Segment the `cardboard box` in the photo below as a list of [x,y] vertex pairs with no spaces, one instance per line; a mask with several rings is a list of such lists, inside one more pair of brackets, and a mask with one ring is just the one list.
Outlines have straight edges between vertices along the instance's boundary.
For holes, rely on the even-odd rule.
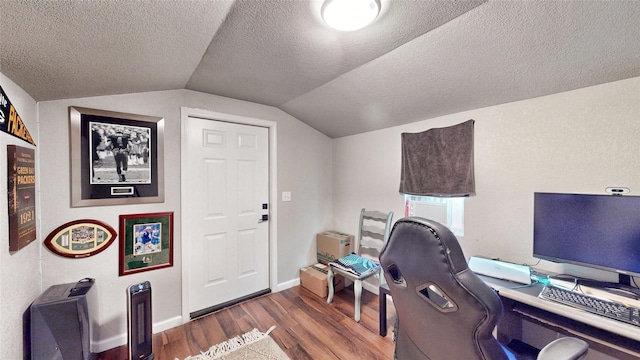
[[354,240],[354,236],[334,231],[325,231],[316,235],[317,247],[317,259],[320,263],[327,264],[331,261],[338,259],[351,253]]
[[[322,298],[326,298],[328,295],[328,289],[327,274],[326,270],[327,266],[322,264],[317,264],[300,269],[300,278],[301,286],[311,291]],[[334,292],[341,291],[344,287],[344,277],[336,274],[334,277]]]

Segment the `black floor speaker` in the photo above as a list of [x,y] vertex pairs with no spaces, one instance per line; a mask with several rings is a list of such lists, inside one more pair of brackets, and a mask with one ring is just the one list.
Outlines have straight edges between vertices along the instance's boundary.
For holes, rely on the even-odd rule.
[[31,305],[29,309],[30,314],[29,325],[29,345],[27,358],[35,360],[45,359],[52,360],[89,360],[98,357],[90,351],[93,322],[97,320],[97,306],[96,291],[94,287],[94,279],[86,278],[77,282],[52,286],[40,295]]
[[152,347],[152,315],[151,292],[151,285],[149,280],[141,283],[132,285],[127,288],[127,293],[128,299],[127,303],[128,313],[128,333],[129,359],[134,360],[150,360],[154,358]]

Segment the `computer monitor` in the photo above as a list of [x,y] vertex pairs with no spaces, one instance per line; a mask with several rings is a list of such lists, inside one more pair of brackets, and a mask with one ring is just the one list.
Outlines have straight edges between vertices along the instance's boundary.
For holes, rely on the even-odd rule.
[[630,276],[640,276],[640,196],[600,195],[556,193],[534,193],[534,222],[533,253],[534,257],[550,261],[574,264],[611,271],[620,274],[620,282],[629,286]]

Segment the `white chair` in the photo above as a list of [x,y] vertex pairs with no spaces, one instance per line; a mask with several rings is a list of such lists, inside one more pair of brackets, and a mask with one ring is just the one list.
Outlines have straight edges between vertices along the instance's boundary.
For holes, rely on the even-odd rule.
[[[360,214],[358,235],[355,240],[354,249],[354,253],[362,257],[378,262],[380,252],[388,240],[393,216],[393,212],[386,213],[378,211],[369,211],[363,208]],[[355,303],[354,318],[356,322],[360,322],[361,295],[362,293],[362,282],[367,279],[374,276],[378,278],[379,285],[384,283],[384,277],[380,266],[377,271],[363,275],[357,275],[337,267],[335,263],[330,262],[327,276],[328,282],[328,294],[327,303],[331,304],[334,294],[333,281],[334,273],[341,275],[348,279],[352,280],[354,284]]]

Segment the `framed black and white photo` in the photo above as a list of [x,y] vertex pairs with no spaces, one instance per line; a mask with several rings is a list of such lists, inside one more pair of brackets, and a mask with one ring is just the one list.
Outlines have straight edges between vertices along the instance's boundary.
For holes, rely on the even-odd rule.
[[164,118],[77,107],[70,107],[71,145],[71,207],[132,204],[164,202],[164,175],[163,171],[164,135]]

